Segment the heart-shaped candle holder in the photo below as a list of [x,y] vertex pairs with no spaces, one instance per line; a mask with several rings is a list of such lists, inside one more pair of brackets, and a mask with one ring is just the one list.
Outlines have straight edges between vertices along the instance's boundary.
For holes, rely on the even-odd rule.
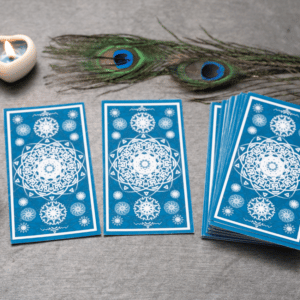
[[[14,82],[20,79],[30,72],[36,63],[37,54],[35,45],[32,40],[28,37],[24,35],[15,35],[11,36],[0,36],[0,79],[1,79],[7,82]],[[14,52],[14,57],[10,56],[5,49],[5,41],[9,42],[9,47],[13,46],[12,47]]]

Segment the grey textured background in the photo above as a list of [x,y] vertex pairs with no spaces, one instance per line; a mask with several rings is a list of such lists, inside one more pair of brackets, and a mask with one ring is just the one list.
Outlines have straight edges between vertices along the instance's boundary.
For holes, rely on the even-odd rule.
[[0,109],[77,102],[85,101],[101,227],[103,223],[101,115],[101,99],[167,99],[182,98],[190,179],[195,228],[195,235],[173,235],[83,238],[15,246],[10,245],[6,167],[2,113],[0,123],[0,158],[2,165],[0,172],[0,299],[185,299],[263,299],[300,299],[299,279],[300,255],[295,250],[262,247],[222,242],[201,240],[201,229],[209,106],[188,102],[189,95],[185,93],[167,76],[142,83],[123,91],[99,97],[99,90],[80,93],[57,94],[55,89],[44,86],[43,76],[49,74],[49,62],[42,54],[42,50],[49,42],[49,37],[65,34],[127,33],[165,40],[174,39],[156,22],[156,16],[170,29],[181,37],[205,37],[199,28],[199,23],[216,37],[225,40],[287,52],[293,54],[300,55],[299,0],[261,0],[245,1],[241,0],[165,1],[103,0],[75,1],[12,1],[0,0],[0,22],[1,34],[14,34],[21,33],[30,36],[37,46],[38,56],[38,65],[28,77],[15,85],[10,85],[0,82]]

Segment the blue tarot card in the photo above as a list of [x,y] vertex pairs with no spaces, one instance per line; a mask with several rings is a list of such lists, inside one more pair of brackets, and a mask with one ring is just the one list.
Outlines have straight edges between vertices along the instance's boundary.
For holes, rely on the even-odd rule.
[[11,240],[12,244],[81,237],[100,234],[100,229],[88,138],[87,127],[85,117],[84,104],[79,103],[75,104],[28,108],[4,109],[8,182],[11,234]]
[[103,124],[104,181],[104,209],[105,235],[152,234],[185,233],[193,233],[193,222],[184,134],[181,100],[157,100],[153,101],[104,101],[102,106]]
[[300,235],[300,210],[299,206],[300,198],[300,187],[299,183],[300,177],[300,106],[253,94],[248,94],[246,111],[241,122],[237,124],[238,136],[234,141],[234,145],[228,167],[223,170],[221,191],[217,196],[217,200],[212,210],[210,225],[223,229],[229,230],[255,238],[299,249]]

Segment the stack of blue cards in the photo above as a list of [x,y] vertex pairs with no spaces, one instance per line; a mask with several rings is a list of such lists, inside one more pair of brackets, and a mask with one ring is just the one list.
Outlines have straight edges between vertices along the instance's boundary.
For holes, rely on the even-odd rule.
[[300,210],[299,206],[300,198],[300,106],[255,94],[249,93],[235,96],[221,103],[213,103],[210,108],[209,135],[202,233],[202,238],[265,244],[275,244],[300,249]]

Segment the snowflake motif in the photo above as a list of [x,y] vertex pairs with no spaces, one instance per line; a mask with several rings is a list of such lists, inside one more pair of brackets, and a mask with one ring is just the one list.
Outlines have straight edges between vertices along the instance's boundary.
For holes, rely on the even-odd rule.
[[255,137],[248,145],[244,145],[238,149],[239,153],[234,165],[235,170],[241,175],[241,181],[244,187],[255,190],[260,196],[265,197],[270,193],[273,197],[290,198],[298,189],[300,174],[300,156],[297,152],[298,147],[288,144],[287,141],[282,138],[273,138]]
[[110,111],[110,115],[113,117],[118,117],[120,115],[120,111],[117,109],[111,109]]
[[261,113],[263,110],[263,106],[262,105],[257,103],[258,104],[254,104],[252,108],[253,108],[253,110],[257,113]]
[[244,205],[244,201],[243,197],[242,197],[239,195],[232,195],[230,196],[228,201],[231,206],[235,208],[240,208]]
[[70,119],[74,119],[77,118],[78,114],[78,112],[74,110],[72,110],[68,112],[68,116]]
[[70,140],[75,141],[77,141],[79,139],[79,135],[76,133],[72,133],[70,136]]
[[284,137],[290,136],[294,133],[296,129],[296,125],[294,121],[290,117],[282,115],[278,115],[273,118],[270,123],[270,127],[271,129],[276,135]]
[[83,192],[78,192],[76,195],[76,197],[77,199],[82,201],[83,200],[86,198],[86,194]]
[[22,125],[19,125],[16,129],[17,134],[21,136],[27,136],[31,131],[31,129],[29,125],[25,124],[20,124]]
[[160,211],[160,206],[157,200],[154,199],[150,197],[144,197],[137,200],[134,205],[134,211],[137,217],[143,220],[149,221],[154,219],[159,215]]
[[173,201],[169,201],[167,202],[166,202],[164,206],[164,210],[169,214],[174,214],[178,212],[179,210],[179,206],[177,202]]
[[293,209],[297,209],[299,206],[299,202],[296,200],[290,200],[289,202],[289,206]]
[[133,130],[139,133],[148,133],[154,129],[155,125],[155,121],[152,115],[144,112],[142,113],[138,113],[134,115],[131,119],[130,124]]
[[124,202],[120,202],[115,205],[115,212],[120,215],[125,215],[129,213],[130,209],[130,207],[128,203]]
[[84,214],[86,210],[85,206],[84,204],[77,202],[79,203],[75,203],[71,206],[70,210],[72,215],[73,214],[75,216],[80,216]]
[[175,137],[175,133],[172,131],[167,131],[166,133],[166,137],[170,139],[174,138]]
[[166,130],[171,128],[173,125],[173,121],[171,119],[167,118],[161,118],[159,121],[158,126],[159,124],[159,127]]
[[25,221],[32,221],[36,216],[36,211],[34,209],[30,208],[26,208],[21,211],[21,219]]
[[79,224],[84,227],[89,225],[90,223],[90,219],[87,217],[84,216],[79,219]]
[[24,139],[20,138],[16,139],[15,142],[16,146],[23,146],[25,142]]
[[286,226],[285,224],[283,228],[284,230],[287,234],[293,234],[295,231],[295,227],[291,224],[286,224]]
[[175,113],[174,109],[170,108],[167,108],[165,111],[165,115],[168,117],[172,117]]
[[284,222],[292,222],[295,218],[295,216],[293,212],[289,209],[281,209],[278,214],[279,219]]
[[123,193],[119,191],[117,191],[113,193],[113,197],[115,200],[119,200],[123,197]]
[[68,120],[64,121],[62,125],[62,129],[65,131],[70,132],[76,129],[77,125],[75,121],[73,120]]
[[257,131],[256,127],[252,126],[250,126],[247,130],[249,134],[254,135],[258,132]]
[[30,228],[28,224],[26,223],[21,223],[18,227],[19,232],[24,233],[28,232],[29,228]]
[[177,190],[173,190],[172,192],[171,190],[170,196],[174,199],[178,199],[180,196],[180,192]]
[[14,116],[12,120],[15,124],[19,124],[22,123],[23,119],[22,116],[18,115],[17,115],[15,116]]
[[118,132],[113,132],[111,135],[112,138],[116,140],[121,138],[121,134]]
[[179,225],[183,223],[184,219],[181,215],[177,215],[173,216],[172,220],[175,225]]
[[122,118],[118,118],[114,120],[113,123],[113,127],[117,130],[123,130],[127,127],[127,123],[125,119]]
[[21,206],[26,206],[28,203],[28,199],[26,198],[21,198],[20,200],[19,198],[18,204]]
[[255,219],[261,221],[265,221],[269,220],[274,216],[275,212],[275,207],[272,202],[267,199],[260,197],[256,197],[249,202],[247,206],[248,213]]
[[123,218],[119,216],[116,216],[112,218],[112,223],[116,226],[120,226],[123,222]]
[[14,160],[15,173],[14,178],[16,184],[23,188],[26,193],[31,197],[42,197],[47,200],[52,200],[56,199],[68,191],[70,193],[74,192],[74,188],[70,188],[73,186],[77,187],[78,182],[82,180],[85,176],[85,169],[83,165],[84,155],[80,152],[75,150],[72,144],[69,142],[62,144],[57,141],[51,143],[48,141],[38,143],[33,147],[25,147],[25,148],[20,156]]
[[239,184],[235,183],[231,185],[231,190],[234,192],[239,192],[241,190],[241,186]]
[[56,120],[52,118],[48,117],[46,117],[44,118],[38,119],[35,123],[33,128],[36,135],[43,138],[48,138],[52,137],[58,132],[59,126]]
[[64,205],[63,204],[56,201],[52,202],[49,202],[42,206],[40,213],[41,220],[45,223],[49,225],[57,225],[64,221],[66,217],[67,213],[67,211]]
[[227,206],[223,208],[222,211],[225,216],[231,216],[234,212],[234,211],[231,207]]
[[259,127],[261,127],[265,126],[267,122],[267,118],[263,115],[261,114],[257,114],[253,116],[252,120],[253,124]]
[[176,150],[172,149],[165,139],[155,139],[151,137],[147,138],[142,138],[138,137],[131,139],[122,140],[117,149],[111,152],[109,157],[110,161],[110,169],[109,171],[110,177],[119,183],[121,189],[127,192],[135,192],[142,196],[146,195],[150,196],[159,191],[167,192],[171,187],[172,182],[181,175],[181,170],[179,165],[180,155]]

